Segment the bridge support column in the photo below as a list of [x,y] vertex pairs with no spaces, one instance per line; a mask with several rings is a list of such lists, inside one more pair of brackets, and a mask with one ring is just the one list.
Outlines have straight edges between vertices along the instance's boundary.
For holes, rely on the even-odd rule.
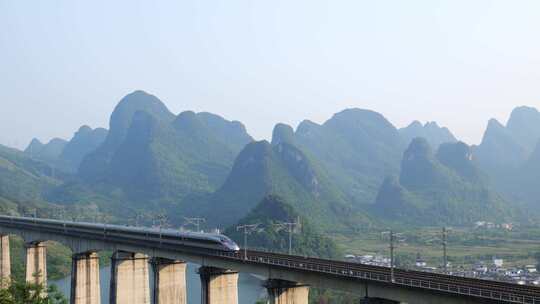
[[154,304],[186,304],[187,300],[186,289],[186,263],[182,261],[176,261],[160,258],[154,258],[152,261],[154,280]]
[[150,301],[148,256],[142,254],[118,251],[113,254],[111,267],[110,296],[110,304],[122,304],[126,303],[135,304],[149,304]]
[[46,286],[47,282],[46,252],[46,246],[42,243],[31,243],[26,245],[26,282],[36,284],[40,284]]
[[11,274],[10,259],[10,250],[9,235],[0,235],[0,288],[5,287],[9,284]]
[[99,267],[99,258],[96,252],[86,252],[72,255],[71,293],[70,302],[72,304],[100,304],[100,290]]
[[238,304],[238,289],[237,285],[238,279],[238,273],[230,270],[211,267],[200,267],[199,271],[201,282],[201,293],[202,304]]
[[300,284],[295,282],[286,281],[282,280],[271,279],[266,281],[264,285],[268,292],[269,301],[267,302],[270,304],[308,304],[309,286]]

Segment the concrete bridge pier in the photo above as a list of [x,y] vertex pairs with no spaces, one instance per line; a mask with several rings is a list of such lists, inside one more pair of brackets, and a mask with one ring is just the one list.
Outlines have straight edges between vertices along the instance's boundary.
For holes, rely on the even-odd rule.
[[100,295],[99,262],[98,254],[94,252],[86,252],[72,255],[71,295],[70,300],[70,304],[100,304]]
[[186,263],[182,261],[177,261],[161,258],[153,258],[151,262],[153,270],[154,282],[154,304],[186,304],[187,300],[186,287]]
[[10,259],[10,250],[9,235],[0,235],[0,288],[8,285],[9,283],[11,274]]
[[149,269],[148,256],[142,254],[129,252],[117,251],[112,255],[110,290],[110,304],[122,304],[126,303],[135,304],[150,304],[149,276]]
[[268,304],[308,304],[309,286],[293,282],[283,280],[271,279],[266,281],[264,285],[268,292]]
[[201,304],[238,304],[238,273],[234,271],[230,270],[212,267],[203,267],[205,266],[199,268],[199,272],[201,281]]
[[46,286],[47,282],[46,252],[46,247],[44,243],[40,242],[30,243],[26,244],[26,282],[43,285]]

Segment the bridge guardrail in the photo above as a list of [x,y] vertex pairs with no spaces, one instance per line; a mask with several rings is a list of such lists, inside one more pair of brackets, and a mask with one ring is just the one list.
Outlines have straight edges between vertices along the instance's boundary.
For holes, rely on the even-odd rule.
[[417,279],[404,278],[398,276],[394,278],[394,282],[391,281],[390,275],[383,274],[366,271],[356,271],[340,267],[324,266],[307,263],[292,262],[278,258],[274,258],[251,256],[246,260],[242,257],[234,253],[222,252],[217,252],[217,255],[243,261],[250,262],[260,263],[304,270],[314,271],[341,276],[374,281],[383,283],[400,285],[409,287],[426,289],[448,293],[452,293],[467,296],[478,297],[493,300],[505,301],[510,303],[531,304],[536,304],[540,303],[540,298],[515,294],[507,292],[496,292],[479,288],[462,286],[450,284]]
[[[260,252],[253,252],[261,255],[249,255],[247,261],[237,252],[214,251],[202,250],[205,248],[200,248],[200,254],[222,257],[239,261],[266,264],[291,268],[295,269],[313,271],[340,276],[373,281],[389,284],[395,284],[408,287],[428,289],[442,292],[502,301],[511,303],[530,304],[540,304],[540,295],[537,297],[516,293],[490,290],[485,288],[469,287],[457,284],[445,283],[423,279],[416,279],[404,277],[397,275],[392,283],[389,274],[382,274],[374,271],[360,270],[327,264],[330,263],[344,263],[336,261],[324,261],[316,258],[326,264],[310,262],[308,258],[304,261],[295,261],[291,258],[303,258],[294,256],[287,256],[280,254],[272,254]],[[135,241],[129,237],[115,236],[115,240],[108,240],[108,236],[105,229],[106,225],[95,229],[97,231],[90,233],[95,237],[104,241],[133,243]],[[67,227],[63,225],[61,232],[67,236],[71,236],[72,234]],[[33,228],[37,230],[38,221],[34,219]],[[152,245],[152,241],[141,245],[147,247]],[[162,248],[162,241],[160,237],[159,242],[159,247]],[[10,220],[9,224],[16,226],[17,224]],[[182,251],[180,248],[172,250]],[[20,229],[28,228],[24,227]]]

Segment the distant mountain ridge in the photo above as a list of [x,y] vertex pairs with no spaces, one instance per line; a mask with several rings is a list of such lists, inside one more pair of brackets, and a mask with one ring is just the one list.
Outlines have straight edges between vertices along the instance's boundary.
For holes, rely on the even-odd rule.
[[102,143],[106,136],[108,131],[102,128],[98,128],[94,130],[85,125],[81,127],[74,135],[70,141],[58,138],[54,138],[45,144],[41,143],[38,139],[34,138],[23,152],[29,157],[44,162],[57,169],[68,173],[72,173],[76,172],[83,157],[92,152]]
[[457,140],[447,127],[441,127],[435,122],[428,122],[423,125],[419,121],[415,121],[411,123],[411,124],[404,128],[399,129],[399,131],[404,140],[406,144],[410,144],[413,139],[419,137],[425,138],[432,147],[436,149],[443,143],[453,143],[457,142]]
[[169,123],[173,121],[174,116],[158,98],[142,91],[136,91],[123,98],[115,108],[111,115],[109,132],[104,142],[93,152],[85,156],[82,161],[78,171],[79,175],[85,180],[93,182],[97,181],[104,175],[115,153],[126,137],[132,122],[133,117],[137,111],[142,111],[162,122]]
[[[393,222],[411,224],[440,222],[455,225],[469,225],[476,220],[499,220],[516,219],[515,214],[505,210],[520,208],[520,201],[540,208],[536,193],[540,158],[540,149],[532,143],[540,141],[540,116],[535,108],[521,107],[514,109],[506,126],[491,120],[480,145],[471,147],[457,140],[450,131],[434,122],[423,124],[417,121],[399,130],[378,112],[355,108],[347,109],[335,114],[321,125],[305,119],[296,128],[280,123],[274,127],[271,143],[264,141],[255,142],[240,122],[227,120],[215,114],[189,111],[173,114],[159,98],[143,91],[136,91],[123,97],[111,114],[109,130],[82,126],[70,141],[54,140],[46,144],[34,140],[24,152],[0,154],[0,181],[13,175],[17,183],[0,184],[0,203],[11,206],[21,198],[13,194],[28,193],[22,200],[38,200],[73,206],[95,206],[111,214],[124,217],[128,214],[167,211],[174,224],[182,221],[184,216],[203,216],[211,223],[222,228],[234,224],[249,214],[266,197],[273,195],[281,197],[300,215],[321,229],[337,231]],[[44,168],[35,172],[34,166]]]
[[32,203],[44,201],[44,193],[52,189],[61,182],[55,178],[53,169],[44,162],[30,158],[26,153],[0,145],[0,198],[5,203],[9,202],[11,211],[17,204],[30,202]]
[[540,142],[540,112],[535,108],[523,106],[514,109],[511,114],[506,126],[494,119],[490,120],[480,145],[473,148],[473,159],[487,174],[492,183],[507,200],[514,202],[514,206],[521,206],[526,209],[531,216],[540,212],[540,201],[538,197],[539,176],[536,172],[540,160],[537,156]]
[[112,113],[110,123],[110,130],[104,142],[93,152],[84,157],[79,169],[79,175],[85,182],[114,191],[119,188],[129,200],[175,200],[194,192],[210,192],[218,188],[225,179],[237,154],[246,144],[252,140],[241,123],[228,121],[216,115],[205,113],[183,112],[176,116],[169,111],[162,101],[156,97],[141,91],[136,91],[123,98]]
[[527,158],[527,154],[523,146],[520,145],[504,125],[500,124],[497,120],[491,118],[480,145],[475,148],[474,154],[480,166],[489,171],[494,169],[509,168],[514,168],[520,165]]
[[398,173],[399,167],[399,161],[405,145],[396,128],[383,116],[376,112],[360,109],[348,109],[338,113],[321,125],[306,120],[300,123],[293,135],[282,125],[278,127],[284,132],[277,132],[279,138],[274,141],[288,141],[307,153],[323,167],[338,188],[355,204],[368,204],[373,202],[377,189],[386,175]]
[[[315,221],[320,225],[327,226],[340,215],[346,215],[348,207],[341,195],[334,187],[330,181],[304,153],[292,145],[283,142],[272,145],[266,141],[251,142],[241,151],[236,160],[230,174],[222,187],[215,192],[208,198],[205,211],[210,221],[225,226],[231,225],[247,213],[267,195],[278,195],[284,198],[295,208],[302,211],[304,216]],[[195,206],[196,210],[190,210],[201,213],[202,206]]]
[[66,140],[58,138],[54,138],[45,144],[41,143],[38,139],[34,138],[28,146],[24,151],[24,153],[33,158],[41,160],[45,162],[52,163],[56,162],[60,156],[63,150],[68,143]]
[[514,109],[511,114],[506,127],[510,133],[515,139],[525,150],[529,157],[540,141],[540,113],[536,108],[530,107],[522,106]]
[[401,173],[399,179],[393,178],[387,178],[383,184],[377,196],[376,204],[372,209],[375,214],[383,218],[405,222],[429,225],[445,223],[450,224],[469,225],[476,221],[483,220],[501,221],[513,217],[506,207],[508,203],[490,189],[481,178],[479,171],[471,160],[471,152],[469,147],[462,142],[442,144],[435,156],[427,140],[421,138],[415,138],[403,155]]
[[524,163],[531,154],[540,141],[540,113],[536,108],[522,106],[514,109],[511,114],[506,126],[494,119],[490,120],[480,145],[475,148],[474,154],[480,165],[487,170],[491,170],[502,167],[515,168]]
[[65,146],[59,157],[60,159],[70,171],[75,172],[77,171],[84,157],[98,148],[104,141],[108,133],[108,129],[100,128],[93,129],[86,125],[79,128],[79,130],[74,134],[72,138]]

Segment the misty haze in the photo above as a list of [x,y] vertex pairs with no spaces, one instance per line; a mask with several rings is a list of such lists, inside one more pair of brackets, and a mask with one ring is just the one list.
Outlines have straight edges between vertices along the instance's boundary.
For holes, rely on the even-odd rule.
[[0,0],[0,304],[77,303],[229,304],[440,303],[540,303],[540,165],[540,19],[540,3],[533,1],[376,1],[274,1],[270,2],[228,1],[196,2],[154,1],[31,2]]

